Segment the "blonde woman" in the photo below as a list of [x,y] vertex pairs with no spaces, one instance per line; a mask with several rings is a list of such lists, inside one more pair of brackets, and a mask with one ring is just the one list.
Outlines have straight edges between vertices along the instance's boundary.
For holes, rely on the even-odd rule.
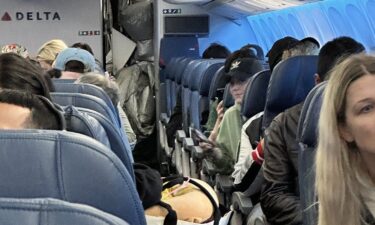
[[37,55],[37,59],[41,66],[44,70],[48,70],[52,69],[52,65],[57,56],[60,52],[68,47],[64,42],[64,41],[58,39],[54,39],[47,42],[42,45],[38,51]]
[[375,57],[366,55],[356,55],[348,58],[333,68],[330,79],[327,85],[322,107],[319,124],[319,140],[316,165],[316,185],[319,202],[319,225],[351,225],[374,224],[375,206],[375,90]]

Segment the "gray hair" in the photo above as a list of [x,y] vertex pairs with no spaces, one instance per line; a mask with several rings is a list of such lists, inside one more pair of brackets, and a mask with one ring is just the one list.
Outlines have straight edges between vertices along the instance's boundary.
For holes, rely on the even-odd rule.
[[319,51],[319,48],[315,43],[306,41],[307,42],[298,43],[297,45],[290,49],[283,52],[282,59],[284,60],[291,57],[295,56],[308,55],[318,55]]
[[119,88],[117,84],[113,81],[106,77],[100,74],[91,72],[85,74],[81,76],[77,79],[76,83],[86,83],[95,85],[103,89],[107,94],[110,98],[114,106],[116,107],[119,101]]

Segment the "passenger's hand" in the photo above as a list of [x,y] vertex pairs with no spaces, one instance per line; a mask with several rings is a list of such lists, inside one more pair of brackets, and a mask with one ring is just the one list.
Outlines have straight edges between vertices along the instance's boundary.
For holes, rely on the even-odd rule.
[[222,119],[224,114],[224,110],[223,101],[220,101],[216,108],[217,116],[217,120],[219,120],[221,122]]
[[213,143],[205,142],[199,142],[199,145],[203,151],[206,151],[214,148],[215,147],[211,144]]

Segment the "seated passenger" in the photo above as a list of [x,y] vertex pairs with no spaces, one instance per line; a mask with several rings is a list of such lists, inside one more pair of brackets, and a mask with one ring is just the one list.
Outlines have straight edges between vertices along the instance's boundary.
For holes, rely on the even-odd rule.
[[[87,51],[95,57],[92,49],[87,43],[78,42],[76,43],[75,43],[70,47],[75,48],[79,48]],[[104,74],[103,68],[102,67],[102,63],[101,65],[100,61],[95,58],[95,68],[94,72],[101,73],[99,74]]]
[[56,58],[56,57],[60,52],[68,47],[64,42],[64,41],[58,39],[54,39],[47,42],[42,45],[38,50],[36,58],[39,63],[44,70],[46,71],[52,69],[52,65]]
[[[262,136],[261,126],[262,124],[263,113],[262,111],[245,122],[246,123],[242,126],[240,148],[237,162],[234,167],[234,172],[231,174],[234,179],[234,183],[238,188],[242,189],[246,189],[249,185],[246,180],[242,184],[242,178],[246,175],[251,164],[255,163],[262,164],[263,160],[263,145],[264,141],[260,139]],[[294,56],[307,55],[317,55],[320,46],[318,41],[311,37],[308,37],[296,42],[293,41],[283,49],[284,38],[274,44],[276,47],[273,46],[268,55],[281,54],[277,51],[282,51],[282,56],[281,61],[282,61]],[[254,138],[259,136],[259,139],[257,139],[250,140],[250,137]],[[276,48],[278,44],[280,47]]]
[[135,143],[136,141],[136,136],[125,113],[119,103],[119,100],[118,85],[114,82],[102,75],[94,73],[88,73],[83,76],[79,77],[76,82],[77,83],[86,83],[95,85],[103,89],[107,94],[110,98],[114,106],[117,107],[124,130],[128,138],[130,144],[131,143]]
[[232,172],[235,159],[236,159],[237,151],[240,139],[240,133],[242,125],[242,120],[240,114],[240,108],[242,103],[242,99],[248,82],[250,77],[264,68],[258,60],[243,58],[245,59],[238,59],[233,62],[228,75],[230,79],[230,92],[235,101],[235,105],[229,108],[225,113],[222,108],[218,110],[218,119],[216,124],[209,137],[210,143],[204,142],[200,142],[200,145],[208,158],[216,167],[221,174],[228,174]]
[[375,80],[375,56],[357,55],[348,58],[333,68],[324,95],[319,122],[319,133],[316,163],[316,186],[319,202],[319,210],[318,225],[350,224],[354,225],[375,224],[375,166],[374,162],[375,156],[375,137],[374,110],[375,94],[374,90]]
[[23,57],[24,58],[29,58],[29,54],[26,48],[25,47],[18,44],[10,44],[2,46],[1,51],[1,53],[14,53],[19,55]]
[[[229,72],[232,62],[237,59],[242,58],[252,58],[256,59],[256,55],[249,45],[245,45],[240,49],[235,51],[226,58],[224,65],[224,72],[227,73]],[[204,125],[205,131],[211,132],[214,128],[217,121],[217,108],[221,99],[216,99],[215,101],[210,104],[210,108],[208,118],[206,124]],[[223,107],[220,104],[219,108]]]
[[42,76],[43,72],[41,68],[33,64],[28,60],[16,54],[12,53],[5,53],[0,55],[0,88],[10,89],[14,89],[22,91],[29,92],[34,94],[43,96],[51,100],[50,91],[48,85],[44,76]]
[[87,51],[82,49],[76,48],[67,48],[61,52],[57,57],[54,63],[54,68],[58,69],[62,71],[62,76],[61,74],[60,79],[76,79],[84,73],[89,72],[93,72],[95,69],[95,60],[93,56]]
[[[261,194],[261,206],[269,224],[302,224],[302,217],[300,205],[298,185],[298,153],[296,137],[297,128],[300,114],[303,104],[303,102],[280,114],[273,120],[265,132],[264,159],[263,167],[264,181]],[[336,63],[339,58],[364,51],[363,45],[348,37],[341,37],[333,40],[325,44],[322,48],[319,53],[318,65],[316,77],[316,83],[324,80],[328,72]]]
[[4,89],[0,91],[0,129],[39,129],[60,130],[64,127],[62,127],[63,116],[60,117],[58,111],[50,101],[44,97],[35,95],[27,92],[18,91],[16,90]]

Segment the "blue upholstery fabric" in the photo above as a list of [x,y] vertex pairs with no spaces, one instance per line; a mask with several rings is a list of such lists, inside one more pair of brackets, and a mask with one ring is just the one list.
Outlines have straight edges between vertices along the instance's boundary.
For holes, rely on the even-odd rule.
[[275,116],[287,109],[303,101],[309,92],[315,85],[314,76],[316,72],[317,64],[317,56],[295,56],[297,57],[292,57],[281,62],[275,67],[272,73],[268,88],[263,120],[263,129],[267,128]]
[[72,105],[78,107],[87,108],[96,111],[100,113],[112,121],[114,125],[115,125],[120,129],[122,127],[117,117],[106,103],[101,99],[97,97],[85,94],[77,93],[60,93],[54,92],[56,93],[51,93],[52,101],[60,105],[65,106]]
[[103,127],[102,126],[96,119],[85,113],[81,112],[80,112],[73,106],[65,106],[64,108],[63,106],[65,120],[66,122],[68,132],[69,131],[78,133],[83,134],[92,138],[100,142],[106,146],[110,148],[111,146],[108,139],[107,134]]
[[27,225],[73,225],[77,224],[82,225],[126,225],[129,224],[119,218],[89,206],[80,204],[75,204],[55,199],[46,198],[30,199],[0,198],[0,224],[5,225],[14,225],[18,224]]
[[265,70],[258,73],[254,75],[247,86],[243,99],[241,110],[241,115],[246,118],[248,119],[260,112],[264,111],[265,103],[266,102],[267,90],[269,82],[271,76],[271,72],[269,70]]
[[96,119],[101,125],[105,131],[109,141],[110,148],[119,158],[123,163],[129,172],[133,179],[134,179],[133,163],[134,161],[132,154],[131,148],[127,137],[122,135],[118,130],[109,120],[99,113],[89,109],[77,107],[79,111],[88,115]]
[[55,88],[55,92],[68,93],[77,93],[86,94],[90,95],[95,96],[101,99],[105,102],[115,115],[119,117],[118,111],[116,106],[113,105],[112,101],[105,91],[101,88],[97,86],[91,84],[81,83],[56,83],[54,84]]
[[52,81],[54,85],[55,85],[59,83],[73,83],[77,80],[75,79],[59,79],[53,78]]
[[235,102],[234,103],[234,99],[230,92],[229,87],[231,85],[227,84],[225,87],[223,98],[223,105],[225,109],[227,109],[232,106],[233,106]]
[[314,166],[315,162],[315,150],[317,146],[317,141],[318,123],[323,96],[324,88],[325,90],[326,83],[322,83],[314,88],[309,94],[304,103],[301,113],[298,130],[297,137],[299,144],[299,165],[299,183],[302,212],[303,224],[306,225],[315,225],[317,222],[317,217],[318,213],[317,209],[317,205],[313,206],[316,201],[315,194],[315,170]]
[[188,133],[189,121],[189,115],[191,96],[191,92],[189,88],[190,77],[194,76],[199,67],[199,65],[204,61],[201,59],[196,59],[198,60],[193,60],[189,63],[185,69],[182,77],[181,90],[182,105],[183,125],[183,129],[184,129],[186,133]]
[[145,225],[144,211],[133,181],[126,168],[113,152],[100,143],[83,135],[64,131],[20,130],[15,131],[9,130],[1,130],[0,135],[0,177],[1,182],[0,189],[0,197],[19,198],[35,198],[46,197],[55,198],[70,202],[89,205],[119,217],[134,225]]
[[217,90],[221,88],[223,88],[224,89],[227,82],[227,80],[225,76],[224,66],[221,67],[221,68],[217,70],[211,82],[209,92],[209,99],[212,101],[214,101],[217,96]]
[[211,60],[206,60],[199,65],[199,70],[191,77],[189,86],[191,93],[191,100],[190,98],[191,106],[189,111],[190,115],[189,127],[192,124],[195,128],[200,129],[201,128],[202,120],[202,113],[206,112],[208,116],[209,106],[209,99],[208,97],[210,85],[213,77],[214,77],[215,73],[224,63],[224,59],[209,59]]

